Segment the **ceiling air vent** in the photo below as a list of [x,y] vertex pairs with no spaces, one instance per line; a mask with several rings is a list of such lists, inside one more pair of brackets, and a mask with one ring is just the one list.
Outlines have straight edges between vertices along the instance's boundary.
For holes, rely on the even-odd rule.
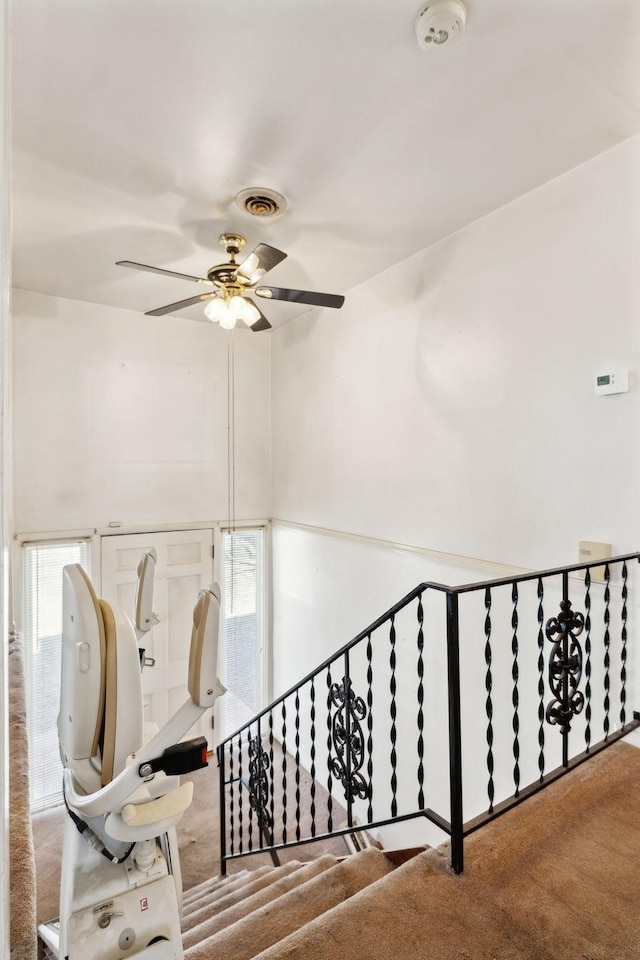
[[252,216],[267,219],[276,219],[284,213],[287,205],[284,197],[274,190],[263,188],[249,188],[239,192],[235,199],[236,205],[244,212]]

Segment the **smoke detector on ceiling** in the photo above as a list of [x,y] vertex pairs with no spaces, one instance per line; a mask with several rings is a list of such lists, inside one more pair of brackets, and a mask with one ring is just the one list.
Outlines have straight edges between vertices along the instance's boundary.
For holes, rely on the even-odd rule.
[[239,192],[235,198],[235,202],[241,211],[255,217],[274,220],[282,216],[286,209],[287,205],[285,198],[279,192],[266,188],[248,188]]
[[466,9],[461,0],[431,0],[421,11],[416,18],[415,27],[418,42],[421,48],[427,50],[449,47],[458,40],[464,29],[466,18]]

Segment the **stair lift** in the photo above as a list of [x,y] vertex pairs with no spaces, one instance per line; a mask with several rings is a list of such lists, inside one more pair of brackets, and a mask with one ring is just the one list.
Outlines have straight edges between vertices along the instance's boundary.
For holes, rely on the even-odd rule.
[[58,730],[64,774],[64,798],[68,813],[64,830],[59,920],[38,927],[46,956],[63,960],[183,960],[180,922],[182,887],[175,827],[192,800],[193,783],[180,784],[180,775],[207,765],[207,742],[203,736],[187,742],[178,742],[225,690],[217,676],[220,593],[217,583],[200,591],[194,610],[188,670],[188,699],[159,731],[144,730],[141,667],[151,662],[137,643],[157,620],[151,609],[156,555],[152,549],[139,562],[133,625],[125,614],[99,599],[80,564],[65,566],[63,574],[62,682]]

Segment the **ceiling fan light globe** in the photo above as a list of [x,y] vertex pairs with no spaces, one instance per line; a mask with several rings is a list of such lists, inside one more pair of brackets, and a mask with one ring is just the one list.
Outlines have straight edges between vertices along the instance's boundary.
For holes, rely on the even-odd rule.
[[227,307],[230,314],[234,319],[235,321],[244,319],[245,305],[244,299],[238,295],[233,295],[227,302]]
[[225,305],[225,310],[221,317],[220,322],[220,327],[227,330],[231,330],[235,327],[236,323],[236,317],[232,313],[228,307],[228,305]]
[[261,317],[260,311],[251,303],[245,301],[247,309],[246,308],[245,314],[242,318],[247,326],[252,327]]
[[223,319],[226,319],[228,311],[226,305],[223,300],[216,298],[209,301],[205,307],[204,312],[207,317],[214,322],[222,324]]
[[236,295],[229,300],[229,310],[235,321],[241,320],[249,326],[252,326],[259,318],[259,311],[249,301],[245,300],[242,296]]

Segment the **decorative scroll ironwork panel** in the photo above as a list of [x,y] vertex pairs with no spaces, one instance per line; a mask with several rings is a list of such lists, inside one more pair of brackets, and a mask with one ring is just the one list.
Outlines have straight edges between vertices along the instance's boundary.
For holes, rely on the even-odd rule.
[[249,740],[249,777],[248,784],[250,805],[256,816],[258,826],[262,828],[269,828],[272,824],[272,819],[269,810],[269,779],[268,774],[271,764],[268,753],[263,747],[260,739],[257,735]]
[[365,761],[365,740],[362,723],[366,716],[367,711],[364,700],[354,692],[350,679],[343,677],[341,683],[333,683],[329,692],[330,699],[333,709],[331,726],[332,746],[331,768],[334,777],[341,783],[346,798],[350,803],[357,797],[361,799],[369,798],[370,786],[361,772]]
[[563,733],[571,730],[571,722],[574,717],[582,712],[585,701],[584,695],[579,688],[582,677],[583,661],[582,648],[578,639],[584,630],[584,616],[581,612],[571,610],[571,600],[562,600],[560,604],[561,610],[558,616],[548,619],[545,629],[546,636],[553,646],[549,657],[548,678],[553,698],[547,705],[545,714],[548,722],[553,725],[558,725]]

